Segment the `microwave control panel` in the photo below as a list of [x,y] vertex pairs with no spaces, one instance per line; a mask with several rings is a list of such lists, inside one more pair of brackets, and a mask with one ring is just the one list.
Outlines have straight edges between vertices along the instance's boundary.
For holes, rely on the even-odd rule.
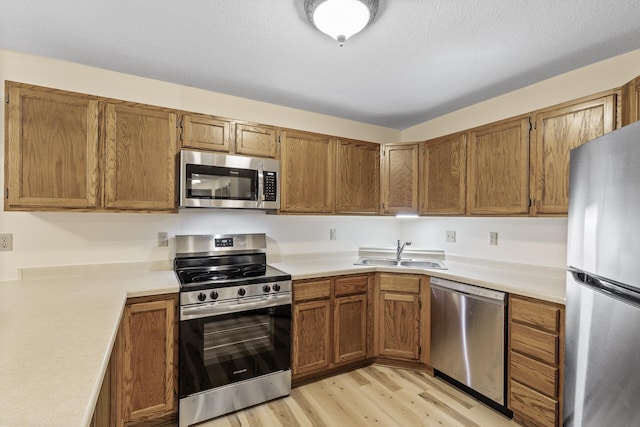
[[269,171],[264,171],[264,192],[263,190],[264,201],[271,202],[275,202],[277,199],[277,173]]

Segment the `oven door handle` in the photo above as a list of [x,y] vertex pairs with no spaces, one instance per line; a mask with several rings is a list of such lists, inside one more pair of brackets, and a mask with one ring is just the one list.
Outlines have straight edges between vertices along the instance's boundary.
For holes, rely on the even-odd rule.
[[291,304],[291,292],[280,294],[265,298],[261,297],[257,298],[253,301],[246,299],[239,303],[236,300],[228,302],[218,303],[188,307],[181,307],[180,320],[188,320],[240,312]]

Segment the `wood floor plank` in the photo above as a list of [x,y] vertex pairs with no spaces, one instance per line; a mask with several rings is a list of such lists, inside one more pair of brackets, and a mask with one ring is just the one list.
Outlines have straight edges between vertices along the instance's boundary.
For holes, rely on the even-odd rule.
[[430,389],[434,389],[450,398],[466,409],[470,409],[475,406],[478,402],[476,399],[462,393],[455,389],[450,385],[446,383],[442,380],[438,378],[427,378],[426,381]]
[[461,424],[466,427],[481,427],[476,423],[450,407],[450,406],[436,397],[432,394],[428,392],[424,392],[418,395],[424,399],[435,407]]
[[306,417],[310,422],[313,427],[327,427],[327,424],[323,420],[317,409],[312,405],[302,392],[303,387],[291,390],[290,397],[294,399]]
[[370,384],[370,382],[366,377],[361,374],[359,370],[349,372],[345,375],[347,375],[351,378],[361,386],[365,385]]
[[399,390],[400,387],[395,383],[389,379],[387,375],[382,372],[378,367],[370,366],[363,368],[363,372],[367,374],[375,380],[380,383],[384,385],[389,391],[393,392]]

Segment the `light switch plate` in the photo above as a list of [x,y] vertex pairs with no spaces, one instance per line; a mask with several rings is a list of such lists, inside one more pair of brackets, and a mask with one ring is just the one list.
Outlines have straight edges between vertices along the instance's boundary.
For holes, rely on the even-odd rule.
[[330,240],[337,240],[337,229],[333,228],[331,229],[330,230]]
[[498,245],[498,233],[496,232],[489,232],[489,245]]
[[456,231],[446,231],[446,242],[456,242]]
[[157,237],[157,243],[158,247],[167,247],[168,245],[168,233],[166,232],[158,232]]

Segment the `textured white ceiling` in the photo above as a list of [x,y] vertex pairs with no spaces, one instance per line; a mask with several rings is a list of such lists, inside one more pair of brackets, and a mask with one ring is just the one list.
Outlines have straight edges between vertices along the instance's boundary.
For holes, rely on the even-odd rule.
[[342,48],[307,22],[301,0],[0,0],[0,48],[6,48],[60,59],[384,126],[401,129],[579,67],[640,48],[640,0],[599,1],[595,0],[381,0],[377,16],[372,25],[346,42]]

